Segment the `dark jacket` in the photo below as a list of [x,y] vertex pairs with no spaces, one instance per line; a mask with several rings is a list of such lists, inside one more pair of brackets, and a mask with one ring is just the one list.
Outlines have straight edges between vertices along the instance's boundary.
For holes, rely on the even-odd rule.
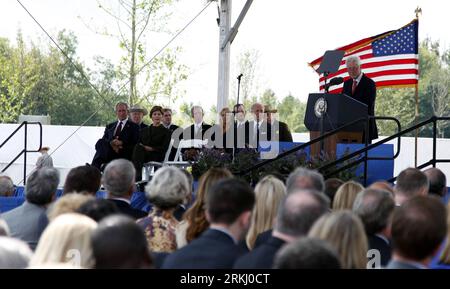
[[[376,86],[374,81],[363,74],[360,81],[355,90],[354,94],[352,94],[352,89],[353,79],[351,78],[344,82],[343,90],[342,93],[347,95],[367,105],[368,107],[368,116],[374,116],[376,93]],[[375,120],[371,119],[369,123],[370,127],[369,128],[369,140],[372,140],[378,138],[378,132]]]
[[273,126],[275,137],[274,135],[274,140],[277,140],[281,142],[293,142],[292,134],[291,133],[289,129],[287,124],[283,122],[276,120],[275,120],[272,125],[272,128]]
[[368,235],[369,250],[371,249],[375,249],[379,251],[380,252],[381,262],[381,266],[385,267],[386,266],[387,266],[391,258],[391,247],[389,243],[388,243],[383,239],[375,235],[370,235],[369,237]]
[[126,202],[121,200],[111,199],[109,200],[114,203],[115,203],[121,213],[131,217],[136,220],[147,216],[147,213],[143,211],[135,209],[129,204]]
[[273,265],[274,258],[279,249],[285,244],[285,241],[278,238],[272,236],[269,240],[253,250],[239,258],[236,262],[233,268],[236,269],[271,269]]
[[96,150],[96,153],[91,164],[101,170],[103,164],[106,164],[115,159],[123,158],[131,161],[134,148],[139,139],[140,127],[128,119],[125,125],[122,129],[118,137],[123,143],[123,148],[117,153],[113,150],[110,144],[113,139],[114,139],[114,135],[118,121],[108,124],[105,129],[104,134],[102,138],[98,140],[95,146]]
[[241,247],[235,244],[233,239],[225,233],[214,229],[207,229],[200,237],[168,256],[165,260],[162,267],[164,269],[231,269],[236,259],[244,253]]

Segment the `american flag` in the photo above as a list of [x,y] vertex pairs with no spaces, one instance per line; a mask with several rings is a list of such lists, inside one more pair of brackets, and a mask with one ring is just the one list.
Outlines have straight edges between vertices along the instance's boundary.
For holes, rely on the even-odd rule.
[[[334,77],[343,77],[345,82],[349,77],[345,63],[348,56],[353,55],[358,55],[361,60],[361,64],[362,72],[375,81],[377,88],[386,87],[411,87],[417,85],[419,76],[418,67],[419,60],[418,51],[418,20],[416,19],[411,22],[400,29],[386,32],[379,35],[363,39],[337,49],[345,51],[345,54],[338,71],[329,75],[328,80]],[[322,56],[308,64],[315,70],[319,68],[322,58]],[[330,87],[330,93],[341,93],[343,84]],[[324,92],[324,77],[320,74],[320,91]]]

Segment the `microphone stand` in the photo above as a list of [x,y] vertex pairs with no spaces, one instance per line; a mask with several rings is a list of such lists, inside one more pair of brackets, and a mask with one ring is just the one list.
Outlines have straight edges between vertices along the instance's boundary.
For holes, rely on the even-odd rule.
[[238,82],[237,99],[237,101],[235,106],[233,109],[233,145],[232,158],[232,162],[234,162],[236,150],[237,142],[236,137],[237,139],[237,132],[234,130],[237,129],[236,118],[236,111],[238,107],[239,104],[240,88],[241,79],[243,75],[242,72],[237,78]]
[[[324,116],[325,112],[324,111],[321,115],[320,120],[320,135],[322,138],[324,131]],[[327,71],[323,73],[324,75],[324,82],[325,94],[328,94],[329,92],[329,88],[327,85],[327,78],[329,74],[329,72]],[[320,144],[320,152],[324,151],[324,143],[323,139],[321,139]]]

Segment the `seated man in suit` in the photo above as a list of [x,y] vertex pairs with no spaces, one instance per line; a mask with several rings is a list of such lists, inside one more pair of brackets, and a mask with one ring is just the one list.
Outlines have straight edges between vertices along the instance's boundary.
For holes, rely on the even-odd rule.
[[245,108],[243,104],[237,104],[233,107],[233,111],[235,118],[234,132],[235,136],[234,138],[235,148],[240,149],[246,148],[246,144],[250,143],[249,142],[249,122],[245,119],[246,115],[246,113]]
[[[342,93],[347,95],[367,105],[368,109],[368,116],[374,116],[376,93],[376,87],[375,82],[364,74],[361,70],[361,59],[357,56],[351,56],[347,58],[346,63],[347,68],[350,79],[346,80],[343,87]],[[369,144],[374,139],[378,138],[378,132],[375,120],[370,118],[369,125]]]
[[276,119],[276,117],[277,109],[271,109],[270,105],[265,105],[264,108],[264,113],[266,114],[267,120],[267,121],[271,126],[274,131],[274,135],[273,140],[279,141],[282,142],[293,142],[292,135],[287,124]]
[[281,247],[286,243],[290,243],[299,238],[307,235],[309,230],[318,219],[329,211],[329,199],[321,193],[308,190],[298,190],[289,194],[283,201],[277,214],[276,224],[271,236],[267,241],[241,257],[237,260],[234,266],[235,269],[268,269],[272,268],[275,256]]
[[53,168],[44,167],[33,172],[27,180],[26,187],[26,192],[25,196],[26,200],[22,205],[12,210],[1,215],[1,218],[5,220],[9,228],[11,237],[19,239],[26,242],[33,251],[36,247],[41,235],[48,223],[48,219],[46,214],[47,208],[54,199],[59,181],[59,172]]
[[[174,138],[173,133],[180,127],[175,124],[172,123],[172,110],[169,108],[164,108],[163,110],[163,114],[162,123],[164,127],[168,129],[171,133],[172,137],[170,138]],[[177,133],[176,139],[177,137],[177,141],[175,144],[175,138],[169,157],[169,161],[174,161],[174,160],[176,153],[176,148],[178,144],[178,142],[181,138],[182,137],[181,133],[179,136]]]
[[135,124],[139,125],[140,130],[141,130],[146,127],[148,127],[148,125],[143,122],[143,119],[148,113],[147,109],[144,108],[138,105],[135,105],[130,108],[130,114],[131,122],[132,120]]
[[261,103],[256,103],[251,106],[251,112],[253,116],[253,120],[249,122],[249,141],[248,146],[252,148],[258,148],[260,142],[265,141],[271,141],[271,130],[272,130],[271,126],[267,121],[266,117],[264,113],[264,107]]
[[182,248],[168,256],[164,262],[162,268],[177,269],[231,269],[235,261],[244,251],[238,244],[244,237],[249,225],[251,213],[255,200],[255,196],[253,191],[249,185],[244,181],[232,178],[223,180],[213,185],[208,194],[206,202],[206,216],[210,224],[209,229],[202,234],[201,236]]
[[390,232],[392,216],[395,206],[394,200],[389,192],[371,189],[366,189],[358,194],[353,205],[353,212],[358,215],[363,223],[368,239],[369,250],[377,250],[381,259],[381,266],[386,267],[391,258],[391,244],[390,242],[391,232]]
[[210,124],[204,123],[203,119],[204,115],[204,113],[202,107],[198,106],[193,106],[191,109],[191,115],[194,121],[194,123],[190,126],[186,128],[185,129],[183,133],[183,138],[184,140],[193,139],[203,139],[206,132],[206,131],[212,127]]
[[391,260],[386,269],[427,269],[432,258],[438,251],[447,234],[447,213],[444,204],[437,198],[429,196],[416,196],[402,204],[402,206],[396,208],[393,217],[391,230],[393,245],[393,255]]
[[103,136],[95,145],[96,153],[91,164],[101,170],[102,170],[106,164],[115,159],[122,158],[131,160],[134,147],[138,141],[139,137],[139,125],[136,124],[128,119],[128,105],[122,102],[116,103],[115,111],[118,120],[107,125]]
[[135,219],[139,219],[147,216],[146,212],[135,209],[131,207],[130,202],[135,186],[135,169],[133,163],[124,159],[118,159],[109,163],[105,168],[102,180],[105,188],[108,194],[109,199],[116,204],[120,212]]

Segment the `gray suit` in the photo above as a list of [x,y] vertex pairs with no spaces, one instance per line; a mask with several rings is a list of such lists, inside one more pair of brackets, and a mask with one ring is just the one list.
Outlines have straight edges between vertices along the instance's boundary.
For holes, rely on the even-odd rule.
[[10,230],[11,237],[17,238],[23,241],[27,242],[31,249],[34,250],[44,229],[46,228],[48,221],[46,214],[46,208],[41,206],[36,205],[25,201],[21,206],[14,209],[1,215],[1,216],[6,222]]
[[423,269],[423,268],[416,265],[412,263],[401,262],[399,261],[391,260],[386,268],[387,269]]

